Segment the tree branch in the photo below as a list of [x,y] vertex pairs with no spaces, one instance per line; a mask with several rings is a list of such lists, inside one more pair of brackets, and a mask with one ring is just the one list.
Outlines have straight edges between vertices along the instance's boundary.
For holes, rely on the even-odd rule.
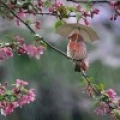
[[[30,24],[25,23],[24,20],[22,20],[19,16],[15,15],[17,14],[15,13],[10,9],[8,5],[4,4],[6,3],[4,2],[1,0],[0,0],[1,4],[7,8],[11,13],[25,25],[31,32],[32,33],[36,36],[40,38],[41,39],[41,36],[36,33],[29,25]],[[63,52],[59,49],[55,47],[54,46],[43,39],[41,40],[48,45],[49,47],[53,49],[57,52],[61,54],[67,58],[70,59],[72,58],[70,58]]]
[[82,4],[90,3],[94,3],[92,4],[99,3],[108,3],[110,1],[104,0],[98,0],[100,1],[96,0],[90,0],[92,1],[85,0],[87,1],[83,0],[65,0],[68,1],[76,3],[84,3]]
[[[11,13],[25,25],[31,32],[33,34],[40,39],[45,43],[51,48],[57,52],[64,56],[68,59],[72,59],[70,58],[63,52],[59,49],[55,47],[43,39],[42,38],[42,37],[35,32],[29,25],[30,24],[25,23],[24,20],[22,20],[19,16],[15,15],[17,14],[13,12],[9,7],[9,6],[5,4],[6,3],[1,0],[0,1],[0,3],[8,9]],[[97,94],[97,91],[88,79],[85,73],[86,72],[84,72],[81,70],[83,76],[88,84],[92,87],[96,94]],[[50,13],[46,13],[44,14],[48,14]],[[80,59],[79,61],[81,61]],[[41,12],[41,14],[42,14],[42,13]]]
[[96,89],[91,83],[88,79],[87,75],[86,74],[82,69],[81,71],[83,76],[88,84],[89,85],[90,85],[96,94],[97,96],[98,92]]
[[[62,17],[58,14],[49,12],[39,12],[35,14],[39,15],[43,15],[41,16],[47,15],[57,17],[61,18],[59,17]],[[76,15],[68,15],[68,17],[76,17]],[[26,13],[31,13],[29,11],[25,11],[27,12],[23,12]]]

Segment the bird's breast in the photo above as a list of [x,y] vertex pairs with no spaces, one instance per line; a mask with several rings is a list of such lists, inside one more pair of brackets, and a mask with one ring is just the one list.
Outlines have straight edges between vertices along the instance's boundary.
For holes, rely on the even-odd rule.
[[69,41],[67,48],[67,55],[72,58],[75,59],[79,59],[77,60],[81,59],[84,59],[86,56],[86,47],[84,42],[83,42]]

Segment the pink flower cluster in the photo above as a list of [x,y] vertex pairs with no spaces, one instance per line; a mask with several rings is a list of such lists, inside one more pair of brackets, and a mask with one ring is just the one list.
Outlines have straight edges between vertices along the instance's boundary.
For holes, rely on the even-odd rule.
[[[20,8],[17,14],[20,19],[24,19],[26,16],[25,10],[22,8]],[[37,20],[34,22],[34,24],[36,28],[37,29],[41,29],[41,21]],[[19,27],[20,23],[20,21],[17,17],[16,19],[16,23]],[[33,14],[32,11],[31,14]],[[30,23],[31,23],[31,22],[30,21]]]
[[53,5],[49,7],[49,12],[53,12],[52,13],[58,10],[56,9],[62,5],[62,2],[59,0],[58,0],[53,4],[51,4]]
[[25,51],[25,53],[29,55],[31,57],[36,57],[34,58],[39,59],[40,57],[40,55],[42,55],[44,50],[43,46],[39,46],[29,45],[24,45],[23,47]]
[[111,20],[115,20],[120,16],[119,12],[120,14],[119,10],[120,12],[120,1],[110,1],[109,3],[114,11],[115,11],[115,14],[109,19]]
[[21,107],[27,103],[33,102],[35,99],[35,95],[33,91],[35,90],[30,89],[32,90],[29,90],[27,95],[23,95],[18,102],[19,107]]
[[87,19],[87,17],[91,17],[90,18],[94,16],[95,15],[99,14],[100,10],[96,8],[90,11],[87,11],[83,9],[82,8],[79,4],[76,8],[77,12],[80,12],[84,18],[83,19],[85,24],[88,25],[89,25],[89,23]]
[[84,92],[87,92],[85,93],[89,96],[93,96],[94,95],[94,91],[91,85],[87,84],[85,87]]
[[13,52],[11,48],[9,47],[3,47],[5,48],[0,48],[0,61],[1,61],[11,58],[13,56]]
[[109,108],[108,104],[107,104],[104,102],[100,102],[99,105],[100,106],[95,109],[95,113],[98,115],[105,115],[110,111]]
[[115,99],[116,93],[113,89],[108,89],[106,92],[109,98],[113,100]]
[[[20,19],[21,19],[25,18],[26,14],[25,16],[24,9],[20,8],[22,9],[19,9],[18,14],[17,14]],[[20,23],[20,21],[17,17],[16,19],[16,23],[19,27]]]
[[35,58],[39,59],[41,55],[42,55],[44,51],[44,47],[41,45],[36,46],[31,44],[30,45],[26,45],[24,42],[24,39],[18,36],[15,37],[16,43],[17,41],[19,45],[18,50],[18,54],[22,54],[25,53],[31,57],[35,57]]
[[105,91],[102,91],[102,95],[99,100],[97,104],[97,108],[95,109],[95,113],[98,115],[106,115],[107,113],[113,116],[114,116],[113,112],[112,111],[116,109],[118,110],[119,109],[120,111],[120,98],[119,100],[116,96],[116,92],[112,89],[109,89]]
[[[1,114],[5,116],[12,113],[13,112],[15,108],[24,106],[26,104],[34,101],[35,99],[35,94],[33,89],[31,89],[29,90],[24,87],[29,84],[28,83],[28,82],[18,79],[16,79],[16,82],[14,86],[15,86],[14,88],[10,90],[7,90],[7,86],[1,85],[0,88],[0,97],[4,98],[0,101],[0,104]],[[9,91],[9,94],[8,92]]]

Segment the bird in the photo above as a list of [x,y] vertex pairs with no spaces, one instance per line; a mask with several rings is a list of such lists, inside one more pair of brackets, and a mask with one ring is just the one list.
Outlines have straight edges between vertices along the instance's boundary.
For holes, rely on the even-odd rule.
[[67,58],[68,56],[72,60],[75,65],[74,71],[75,70],[77,72],[86,72],[87,68],[88,70],[89,64],[87,60],[87,48],[85,42],[93,42],[99,40],[99,37],[95,30],[94,30],[89,26],[84,25],[79,23],[66,23],[61,25],[57,28],[56,33],[64,37],[67,37],[68,38],[67,51]]
[[74,71],[77,72],[81,72],[81,70],[85,72],[87,70],[88,66],[88,62],[86,61],[87,55],[87,50],[85,42],[83,37],[81,36],[79,31],[76,31],[74,32],[70,35],[68,37],[69,40],[67,46],[67,56],[72,59],[72,60],[75,65]]

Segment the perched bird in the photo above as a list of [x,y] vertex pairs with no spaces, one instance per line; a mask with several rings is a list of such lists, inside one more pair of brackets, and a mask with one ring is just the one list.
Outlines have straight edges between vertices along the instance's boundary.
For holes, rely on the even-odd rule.
[[88,64],[86,60],[87,56],[87,52],[85,42],[93,42],[99,39],[98,35],[97,35],[96,31],[94,31],[91,27],[78,23],[68,23],[61,25],[56,31],[56,33],[64,37],[67,37],[69,41],[67,47],[67,56],[72,59],[74,64],[75,64],[75,71],[78,72],[84,71],[85,72],[87,70],[88,66]]
[[67,56],[71,58],[75,64],[75,69],[73,69],[77,72],[81,72],[81,70],[86,71],[88,66],[88,63],[86,62],[87,52],[86,45],[83,38],[79,33],[80,32],[76,32],[72,34],[73,35],[68,36],[69,41],[67,47]]

